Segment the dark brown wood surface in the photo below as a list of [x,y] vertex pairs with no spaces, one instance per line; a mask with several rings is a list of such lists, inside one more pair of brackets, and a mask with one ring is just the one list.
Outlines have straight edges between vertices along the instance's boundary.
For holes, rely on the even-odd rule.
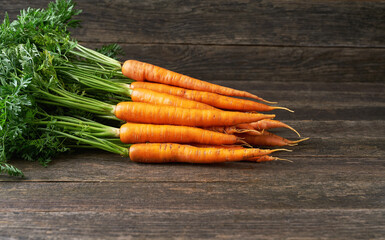
[[[88,47],[97,47],[103,44],[117,42],[121,44],[125,52],[121,59],[133,58],[149,62],[214,83],[249,91],[293,109],[295,113],[275,110],[278,119],[284,121],[299,130],[303,137],[310,137],[309,141],[292,148],[294,152],[284,152],[276,155],[295,162],[247,163],[233,163],[209,165],[175,164],[157,165],[134,164],[122,157],[100,151],[85,150],[59,156],[46,169],[36,163],[13,160],[14,164],[25,172],[27,178],[22,180],[0,175],[0,239],[167,239],[174,238],[223,239],[385,239],[385,5],[385,1],[326,0],[312,1],[139,1],[105,0],[101,1],[79,0],[78,7],[82,9],[83,28],[74,31],[74,36]],[[4,1],[0,7],[1,18],[6,10],[13,19],[20,9],[28,7],[45,7],[48,1],[16,1]],[[295,134],[287,130],[274,131],[288,138],[296,139]]]

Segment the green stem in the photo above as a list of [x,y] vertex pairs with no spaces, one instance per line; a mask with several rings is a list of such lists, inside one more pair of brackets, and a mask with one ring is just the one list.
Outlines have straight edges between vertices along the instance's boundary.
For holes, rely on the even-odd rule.
[[110,142],[107,140],[95,137],[91,135],[83,134],[83,136],[89,137],[87,138],[76,136],[72,134],[67,133],[55,130],[49,130],[64,136],[78,141],[82,143],[87,144],[96,148],[97,148],[124,156],[128,156],[130,151],[126,148]]
[[36,100],[43,103],[54,105],[57,105],[70,108],[74,108],[98,114],[102,114],[113,115],[115,107],[113,105],[109,104],[93,99],[82,96],[77,95],[61,89],[55,88],[51,88],[51,90],[62,96],[58,96],[47,92],[40,89],[35,90],[42,94],[41,98]]
[[75,48],[77,50],[70,50],[71,53],[78,56],[104,65],[109,66],[116,69],[116,70],[120,70],[122,64],[118,61],[114,59],[104,55],[98,52],[88,48],[84,47],[79,44],[77,44]]
[[132,90],[128,88],[127,84],[124,84],[110,81],[101,77],[99,77],[88,71],[85,71],[80,69],[65,67],[61,67],[59,70],[60,73],[64,74],[81,83],[92,88],[104,91],[106,91],[127,96],[128,95],[129,97],[132,91]]
[[[102,75],[106,75],[110,77],[110,78],[115,77],[125,79],[129,79],[123,75],[121,71],[122,70],[117,71],[114,69],[110,69],[103,66],[99,64],[95,64],[88,62],[86,62],[86,63],[74,60],[74,61],[71,62],[71,65],[66,64],[68,68],[69,67],[75,67],[82,70],[87,71],[91,73],[96,73]],[[60,67],[59,67],[57,68],[62,68]],[[132,80],[131,80],[129,81],[134,81]]]
[[97,126],[88,125],[88,123],[80,120],[79,119],[77,123],[62,121],[36,121],[35,124],[46,125],[54,125],[62,127],[68,130],[75,131],[79,133],[84,132],[88,132],[95,136],[104,137],[119,137],[119,129],[117,128],[106,126],[104,125],[95,127]]

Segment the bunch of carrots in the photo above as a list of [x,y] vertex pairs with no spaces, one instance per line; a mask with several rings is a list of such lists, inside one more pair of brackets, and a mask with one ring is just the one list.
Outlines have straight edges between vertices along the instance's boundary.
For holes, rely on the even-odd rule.
[[[130,96],[132,101],[119,102],[115,105],[96,103],[93,99],[88,101],[95,106],[105,105],[105,109],[98,109],[94,110],[86,107],[80,108],[87,111],[97,113],[103,111],[103,113],[126,122],[119,129],[105,126],[98,123],[94,124],[92,134],[102,133],[104,137],[120,138],[121,143],[131,144],[128,150],[114,145],[113,152],[119,149],[118,153],[125,156],[129,156],[132,161],[150,163],[173,162],[208,163],[214,163],[230,161],[253,161],[257,162],[279,160],[267,154],[286,149],[261,149],[252,147],[259,146],[293,146],[306,139],[291,141],[269,132],[266,130],[274,128],[287,128],[299,133],[288,125],[276,120],[272,120],[276,115],[257,113],[279,109],[292,110],[282,107],[274,107],[258,102],[234,97],[247,97],[266,102],[267,101],[255,95],[210,83],[189,77],[154,65],[133,60],[126,60],[121,68],[123,75],[135,81],[130,84],[115,85],[116,83],[102,78],[94,79],[92,83],[101,85],[105,82],[122,89],[124,93]],[[74,70],[71,76],[87,85],[87,78],[73,77],[80,74]],[[60,121],[55,125],[66,126],[66,122]],[[68,105],[61,103],[65,106],[73,107],[72,102]],[[73,138],[82,141],[78,136]],[[76,108],[81,104],[81,98]]]
[[[114,112],[118,118],[128,122],[120,128],[120,138],[123,143],[142,143],[149,142],[153,144],[135,144],[130,147],[130,157],[132,161],[145,162],[181,162],[208,163],[232,161],[254,161],[259,162],[279,159],[268,155],[276,151],[285,149],[264,150],[256,148],[246,148],[242,146],[293,146],[306,139],[291,141],[267,131],[268,129],[281,127],[291,129],[299,135],[293,128],[277,120],[272,120],[276,115],[257,113],[280,109],[292,110],[281,107],[274,107],[254,101],[234,97],[245,97],[267,102],[269,102],[253,94],[217,85],[196,79],[150,64],[133,60],[126,60],[122,67],[122,73],[129,78],[135,80],[129,87],[133,90],[131,97],[134,102],[148,102],[154,105],[123,102],[117,105]],[[142,107],[148,108],[149,110],[134,112]],[[150,99],[162,99],[163,101],[152,100]]]
[[248,161],[259,162],[280,160],[270,154],[279,151],[292,151],[282,148],[262,149],[258,147],[280,147],[293,146],[307,139],[289,140],[270,132],[274,128],[287,128],[300,135],[296,130],[284,123],[274,119],[277,115],[262,113],[274,110],[285,110],[293,112],[289,108],[267,105],[275,104],[250,93],[210,83],[177,73],[151,64],[129,59],[123,63],[113,58],[120,50],[116,45],[108,46],[104,49],[94,50],[85,47],[71,39],[68,27],[77,27],[77,21],[70,19],[81,12],[74,9],[74,3],[70,0],[57,0],[56,3],[50,3],[47,9],[30,9],[22,11],[18,19],[11,23],[7,16],[0,28],[2,32],[0,36],[0,129],[2,134],[0,146],[0,172],[7,172],[11,175],[22,175],[21,171],[8,164],[6,160],[12,157],[21,157],[28,160],[36,158],[43,162],[58,152],[62,152],[71,148],[84,147],[98,148],[128,157],[135,162],[155,163],[176,162],[203,163],[214,163],[232,161]]

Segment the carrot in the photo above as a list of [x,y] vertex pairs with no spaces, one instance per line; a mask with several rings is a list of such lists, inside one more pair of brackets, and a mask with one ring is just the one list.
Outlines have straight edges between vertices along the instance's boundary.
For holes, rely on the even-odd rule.
[[217,145],[201,144],[189,144],[196,147],[205,148],[210,148],[210,147],[214,148],[233,149],[246,149],[242,146],[238,145]]
[[[221,126],[213,127],[208,127],[204,128],[204,129],[216,132],[229,134],[242,133],[248,133],[253,132],[254,134],[252,135],[260,135],[261,133],[253,129],[246,129],[238,128],[237,126],[233,126],[225,127]],[[255,131],[256,133],[254,133]],[[258,133],[260,134],[257,134]]]
[[176,125],[204,127],[219,126],[231,126],[242,123],[258,121],[262,119],[275,117],[274,113],[270,115],[265,114],[253,113],[227,112],[228,111],[214,110],[190,109],[168,106],[162,106],[144,103],[134,102],[122,102],[114,106],[114,113],[117,118],[129,122]]
[[264,112],[273,110],[278,109],[282,109],[287,110],[292,112],[291,110],[283,107],[274,107],[261,103],[253,101],[225,96],[210,92],[199,91],[186,89],[167,85],[155,83],[147,82],[134,82],[129,85],[130,89],[135,89],[140,88],[149,89],[158,92],[165,93],[176,96],[183,97],[183,98],[203,103],[220,109],[229,110],[243,111],[248,112],[255,111]]
[[298,144],[298,143],[306,140],[309,138],[306,138],[294,141],[289,140],[267,131],[264,131],[262,135],[258,136],[247,134],[236,134],[249,144],[253,146],[294,146]]
[[124,123],[120,128],[120,138],[121,142],[126,143],[144,143],[148,142],[157,143],[195,143],[217,145],[226,144],[230,144],[243,143],[243,141],[238,137],[234,135],[230,135],[197,128],[184,126],[162,125],[145,124],[131,123]]
[[288,125],[284,123],[277,120],[268,119],[264,119],[256,122],[249,123],[248,125],[252,127],[256,130],[262,131],[274,128],[287,128],[293,131],[300,137],[300,135],[295,129]]
[[141,102],[154,104],[161,105],[167,105],[171,106],[187,108],[206,109],[217,109],[209,105],[199,102],[172,95],[158,92],[147,89],[140,88],[136,88],[132,90],[130,90],[130,94],[132,101],[137,102]]
[[157,66],[147,63],[134,60],[128,60],[123,63],[122,69],[122,73],[127,77],[137,81],[147,81],[160,83],[168,85],[178,86],[183,88],[215,93],[227,96],[235,96],[252,98],[260,101],[269,102],[257,96],[252,94],[245,91],[241,91],[226,87],[210,83],[180,74]]
[[286,161],[291,162],[293,161],[281,158],[275,157],[269,155],[266,155],[262,156],[251,158],[245,161],[259,162],[259,163],[261,162],[276,161],[280,160],[278,161]]
[[234,127],[236,128],[243,131],[245,134],[246,132],[249,133],[251,135],[262,135],[262,132],[254,129],[250,124],[251,123],[241,123],[243,124],[239,124]]
[[[292,162],[289,160],[276,157],[273,157],[269,155],[262,155],[264,156],[251,157],[253,158],[246,159],[243,161],[259,162],[263,162],[279,160],[287,161]],[[241,146],[237,145],[216,145],[218,146],[213,145],[195,144],[192,146],[201,147],[212,147],[222,149],[245,149]]]
[[201,148],[188,145],[173,144],[169,143],[159,144],[151,143],[153,144],[133,144],[129,149],[129,156],[132,161],[144,163],[163,163],[174,162],[197,163],[205,164],[212,163],[217,163],[233,161],[242,161],[250,158],[269,154],[276,151],[284,150],[289,151],[285,149],[264,150],[260,149],[236,149],[206,148]]

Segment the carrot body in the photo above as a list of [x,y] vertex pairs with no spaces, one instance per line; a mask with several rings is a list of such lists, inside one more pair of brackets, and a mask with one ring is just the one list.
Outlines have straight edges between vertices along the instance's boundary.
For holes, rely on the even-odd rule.
[[258,136],[246,134],[242,134],[241,138],[248,143],[253,146],[286,146],[289,144],[284,138],[266,131],[263,134],[263,135]]
[[253,101],[242,99],[225,96],[210,92],[199,91],[195,90],[191,90],[162,84],[146,82],[135,82],[129,85],[131,89],[141,88],[148,89],[158,92],[165,93],[172,95],[199,102],[218,108],[228,110],[244,111],[248,112],[255,111],[263,112],[270,111],[276,109],[281,109],[281,107],[274,107],[264,104]]
[[[261,156],[253,157],[245,160],[243,161],[259,162],[263,162],[270,161],[279,160],[279,158],[270,156],[271,155],[263,155]],[[193,146],[200,147],[212,147],[222,149],[245,149],[241,146],[237,145],[216,145],[218,146],[212,145],[196,144]]]
[[263,155],[265,156],[260,156],[248,159],[247,161],[258,162],[263,162],[272,161],[279,160],[279,158],[270,156],[271,155]]
[[246,91],[241,91],[230,88],[217,85],[200,80],[184,75],[147,63],[134,60],[128,60],[123,63],[122,69],[122,73],[129,78],[138,81],[147,81],[160,83],[169,85],[178,86],[183,88],[215,93],[227,96],[233,96],[246,97],[256,99],[262,101],[267,101]]
[[140,88],[136,88],[131,91],[130,97],[131,96],[132,101],[137,102],[142,102],[154,104],[159,105],[167,105],[171,106],[187,108],[206,109],[217,109],[209,105],[199,102],[194,101],[180,97],[172,95],[166,93],[162,93],[154,91],[147,89]]
[[307,138],[299,140],[293,141],[287,139],[274,134],[267,131],[263,131],[261,136],[259,136],[247,134],[237,134],[237,136],[241,137],[244,141],[253,146],[293,146],[302,141],[307,140]]
[[130,147],[129,154],[130,159],[135,162],[150,163],[184,162],[189,163],[216,163],[232,161],[241,161],[255,157],[265,155],[277,151],[277,150],[246,149],[236,149],[206,148],[200,148],[189,145],[185,145],[165,143],[166,144],[135,144]]
[[137,102],[121,102],[115,106],[114,112],[116,117],[122,120],[129,122],[145,123],[174,125],[207,127],[214,126],[231,126],[242,123],[248,122],[252,122],[267,118],[272,118],[276,115],[270,115],[254,113],[249,113],[229,112],[218,110],[189,109],[170,106],[163,106]]
[[259,131],[266,130],[274,128],[287,128],[295,132],[299,137],[300,135],[295,129],[288,125],[284,123],[277,120],[269,119],[265,119],[255,122],[250,123],[247,125],[249,125],[254,128],[254,129]]
[[216,127],[210,127],[204,128],[204,129],[216,132],[228,134],[242,133],[249,132],[257,132],[256,130],[252,129],[253,130],[245,129],[241,129],[235,126],[231,126],[227,127],[218,126]]
[[235,136],[211,131],[198,128],[182,126],[164,125],[143,124],[133,123],[125,123],[120,128],[120,138],[121,142],[126,143],[144,143],[148,142],[157,143],[195,143],[216,145],[227,144],[235,144],[241,142],[239,138]]

